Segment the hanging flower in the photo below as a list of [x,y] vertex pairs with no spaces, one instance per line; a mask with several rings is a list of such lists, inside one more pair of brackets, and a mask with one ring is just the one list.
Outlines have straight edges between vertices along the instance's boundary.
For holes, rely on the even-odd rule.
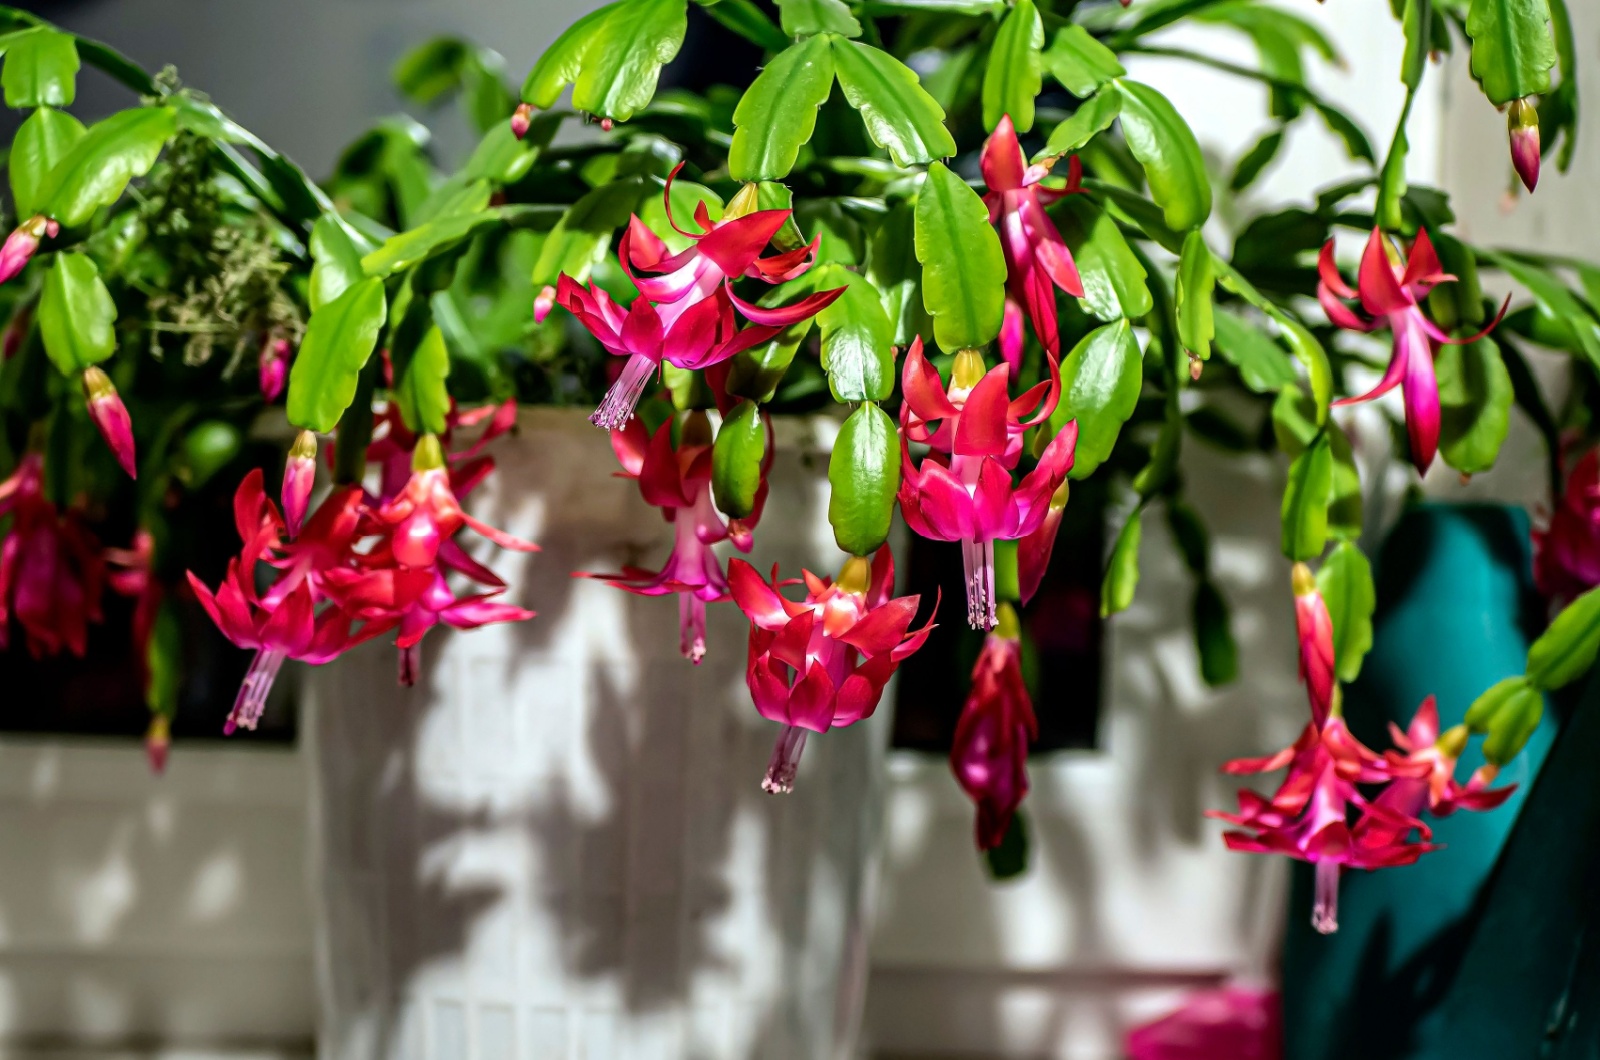
[[1530,96],[1511,101],[1507,111],[1507,124],[1510,153],[1515,171],[1529,193],[1535,190],[1539,177],[1541,157],[1541,141],[1539,119],[1536,103]]
[[1590,449],[1573,466],[1547,528],[1533,531],[1535,581],[1541,593],[1554,604],[1563,604],[1600,583],[1600,450]]
[[783,725],[761,787],[772,793],[791,792],[808,731],[822,733],[870,717],[898,664],[921,647],[934,626],[931,619],[920,631],[908,632],[921,600],[918,596],[891,598],[894,575],[892,554],[886,545],[870,560],[857,556],[846,561],[836,583],[802,571],[807,593],[803,603],[782,597],[776,567],[769,585],[745,560],[730,560],[728,580],[734,600],[751,621],[746,679],[758,711],[764,717]]
[[[925,442],[932,451],[917,465],[912,462],[909,443],[902,446],[903,472],[899,495],[900,508],[911,530],[928,539],[962,542],[969,622],[973,628],[992,629],[997,621],[994,576],[994,541],[1027,538],[1045,526],[1055,499],[1072,465],[1077,433],[1076,421],[1068,422],[1047,445],[1036,467],[1015,484],[1011,475],[1021,456],[1023,432],[1047,420],[1055,407],[1060,381],[1053,358],[1049,358],[1051,377],[1012,401],[1008,396],[1009,364],[986,371],[980,353],[964,349],[956,357],[948,390],[942,388],[937,371],[924,358],[919,337],[907,352],[902,379],[905,397],[901,413],[903,442]],[[1035,542],[1018,556],[1029,561],[1030,569],[1018,572],[1024,584],[1037,585],[1049,556],[1048,543]]]
[[1081,299],[1085,292],[1069,248],[1043,207],[1063,196],[1080,191],[1081,164],[1075,156],[1071,159],[1067,188],[1058,191],[1039,183],[1050,172],[1050,164],[1027,165],[1010,116],[1005,114],[985,143],[980,163],[988,192],[983,196],[992,222],[998,227],[1008,271],[1007,326],[1002,333],[1001,351],[1014,372],[1020,370],[1022,343],[1018,305],[1024,306],[1043,347],[1054,357],[1060,358],[1056,288]]
[[[1419,473],[1425,473],[1437,452],[1440,424],[1440,406],[1434,359],[1437,343],[1466,344],[1482,338],[1497,326],[1507,306],[1477,335],[1459,339],[1449,336],[1424,314],[1421,303],[1433,286],[1457,279],[1444,271],[1425,229],[1421,228],[1406,260],[1391,260],[1391,248],[1381,229],[1373,228],[1360,263],[1357,289],[1349,288],[1334,263],[1332,239],[1324,245],[1319,260],[1318,299],[1334,326],[1365,333],[1387,327],[1393,332],[1393,350],[1387,370],[1378,384],[1368,393],[1334,402],[1336,407],[1376,399],[1398,385],[1403,389],[1406,421],[1412,460]],[[1341,299],[1359,299],[1364,315],[1345,305]]]
[[42,216],[35,216],[18,225],[0,247],[0,283],[5,283],[19,274],[33,256],[44,238],[53,238],[59,234],[59,225],[55,220]]
[[1299,671],[1301,680],[1306,685],[1314,723],[1320,726],[1327,719],[1333,697],[1335,680],[1332,620],[1314,575],[1304,563],[1296,563],[1292,570],[1292,583],[1299,650]]
[[1009,829],[1013,815],[1029,790],[1026,763],[1029,745],[1038,735],[1037,722],[1021,670],[1020,624],[1011,605],[1002,602],[999,608],[999,626],[987,635],[972,674],[971,687],[954,734],[950,762],[958,782],[977,807],[976,840],[979,850],[998,848]]
[[751,546],[749,531],[760,518],[760,503],[765,494],[764,470],[755,513],[741,523],[741,534],[730,535],[730,526],[716,510],[711,494],[712,438],[705,412],[691,411],[682,424],[677,447],[672,442],[672,420],[663,423],[651,437],[638,419],[630,420],[625,428],[612,432],[612,444],[627,477],[635,479],[646,502],[661,509],[663,516],[674,525],[674,549],[659,573],[628,566],[619,574],[581,575],[600,578],[617,587],[645,596],[678,594],[680,614],[680,652],[697,665],[705,657],[706,604],[728,599],[729,585],[712,546],[732,536],[734,545],[747,553]]
[[29,652],[36,659],[66,650],[81,658],[86,651],[88,625],[102,620],[101,598],[106,576],[100,545],[76,511],[60,512],[44,494],[44,463],[40,453],[26,453],[15,472],[0,485],[0,518],[11,517],[11,526],[0,548],[0,651],[9,648],[11,617],[15,617],[25,634]]
[[82,384],[90,416],[102,437],[129,478],[137,478],[135,445],[130,417],[113,383],[103,370],[91,365],[83,371]]
[[[1498,807],[1515,791],[1515,785],[1494,789],[1489,788],[1498,772],[1495,766],[1487,763],[1476,770],[1464,786],[1454,779],[1457,762],[1467,744],[1469,733],[1464,725],[1458,725],[1440,734],[1436,699],[1430,695],[1420,705],[1407,731],[1390,724],[1391,739],[1399,750],[1385,753],[1398,774],[1377,800],[1404,815],[1415,817],[1425,810],[1437,817],[1448,816],[1457,810],[1484,811]],[[1420,776],[1411,775],[1424,769]]]

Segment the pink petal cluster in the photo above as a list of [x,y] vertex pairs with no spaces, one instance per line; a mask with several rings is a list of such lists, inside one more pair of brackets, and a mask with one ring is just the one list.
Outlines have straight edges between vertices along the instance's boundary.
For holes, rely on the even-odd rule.
[[1564,489],[1546,528],[1533,532],[1535,581],[1541,593],[1553,603],[1563,604],[1600,583],[1600,450],[1591,449],[1579,459],[1568,474]]
[[13,474],[0,484],[0,518],[10,517],[11,525],[0,547],[0,651],[9,648],[12,617],[22,629],[33,658],[56,654],[64,648],[80,658],[86,652],[88,624],[102,621],[101,599],[107,575],[99,543],[76,510],[59,511],[44,492],[44,460],[36,451],[26,454]]
[[131,419],[112,381],[100,368],[92,366],[83,370],[82,383],[88,411],[100,434],[129,478],[136,478],[136,456]]
[[[1402,388],[1411,458],[1419,473],[1425,473],[1437,453],[1440,425],[1440,402],[1433,360],[1439,343],[1466,344],[1483,337],[1499,323],[1500,315],[1477,335],[1459,339],[1450,337],[1425,315],[1421,303],[1433,286],[1457,279],[1444,271],[1425,229],[1420,229],[1408,256],[1402,260],[1392,259],[1390,243],[1379,228],[1374,228],[1367,242],[1360,264],[1357,287],[1353,289],[1342,278],[1334,261],[1332,240],[1324,245],[1319,260],[1318,298],[1331,323],[1341,328],[1365,333],[1387,327],[1393,333],[1393,350],[1388,367],[1379,383],[1368,393],[1335,401],[1337,407],[1378,398],[1398,385]],[[1361,313],[1340,300],[1359,299]]]
[[803,570],[806,598],[798,603],[783,597],[776,567],[769,585],[749,563],[734,558],[729,565],[729,583],[734,600],[751,621],[746,679],[758,712],[765,718],[783,724],[762,787],[772,793],[791,791],[808,732],[823,732],[871,717],[896,666],[922,646],[933,627],[932,619],[918,631],[910,631],[921,597],[891,597],[894,579],[893,557],[886,545],[870,560],[853,556],[846,562],[836,583]]
[[981,851],[998,847],[1006,835],[1015,812],[1029,790],[1026,763],[1029,745],[1038,735],[1037,720],[1022,675],[1020,629],[1013,609],[1002,603],[999,628],[987,635],[972,674],[971,688],[956,726],[950,757],[951,766],[958,782],[977,807],[976,842]]
[[1081,163],[1073,156],[1067,188],[1058,191],[1039,183],[1050,172],[1050,164],[1027,165],[1010,116],[1005,115],[985,143],[980,164],[988,190],[984,197],[992,222],[998,227],[1008,269],[1006,324],[1001,337],[1001,352],[1013,371],[1020,371],[1022,355],[1021,312],[1024,308],[1043,347],[1053,357],[1060,357],[1056,288],[1080,298],[1085,292],[1069,248],[1043,206],[1079,189]]
[[[564,273],[558,279],[554,301],[571,312],[609,353],[627,358],[621,373],[591,419],[596,425],[615,431],[629,420],[649,379],[664,362],[690,370],[711,367],[775,336],[783,328],[817,314],[843,293],[843,288],[812,294],[791,305],[772,308],[747,303],[732,293],[732,281],[747,275],[777,284],[808,269],[815,245],[765,259],[758,255],[790,215],[790,210],[743,211],[733,207],[722,221],[713,223],[703,203],[696,210],[697,231],[678,228],[671,216],[670,179],[666,193],[668,221],[694,244],[676,256],[636,217],[632,218],[619,247],[619,262],[641,292],[627,309],[620,307],[599,285],[583,286]],[[733,310],[752,323],[741,328]]]
[[1237,986],[1193,992],[1176,1012],[1129,1031],[1125,1049],[1130,1060],[1280,1060],[1283,1054],[1282,1001],[1277,991]]
[[[898,502],[911,530],[928,539],[962,542],[969,622],[973,628],[992,629],[996,623],[994,541],[1023,539],[1025,546],[1019,548],[1019,576],[1025,588],[1036,587],[1047,564],[1065,497],[1062,491],[1073,462],[1077,433],[1076,421],[1068,421],[1044,449],[1035,468],[1014,483],[1012,475],[1022,454],[1024,432],[1046,421],[1055,408],[1061,387],[1055,358],[1047,358],[1051,376],[1014,400],[1009,397],[1010,364],[1003,363],[985,372],[981,355],[968,349],[957,354],[948,389],[924,356],[919,337],[910,347],[903,366],[901,424],[903,463]],[[910,442],[925,444],[932,451],[918,464],[912,461]]]
[[[276,675],[288,658],[320,665],[380,633],[396,628],[402,684],[417,678],[417,646],[428,629],[441,622],[460,628],[533,617],[529,611],[493,600],[506,584],[464,550],[455,536],[467,526],[505,548],[530,551],[537,547],[472,518],[458,500],[483,474],[463,483],[446,462],[437,437],[425,435],[416,441],[412,473],[392,499],[371,498],[357,485],[342,486],[325,498],[296,535],[265,493],[259,468],[246,477],[235,496],[235,520],[243,545],[214,594],[191,571],[188,582],[213,621],[234,644],[257,650],[224,730],[255,728]],[[458,599],[445,578],[449,572],[458,572],[489,591]],[[265,571],[273,575],[269,587],[258,590],[258,578]]]
[[729,599],[729,584],[713,545],[730,538],[736,548],[747,553],[752,545],[751,530],[759,520],[767,490],[765,472],[770,463],[771,445],[751,517],[732,525],[714,507],[711,490],[712,440],[710,425],[703,411],[688,412],[673,444],[673,420],[664,421],[652,436],[637,418],[611,434],[613,448],[623,468],[623,476],[636,480],[645,502],[659,508],[664,518],[674,525],[674,548],[659,572],[631,566],[616,574],[580,574],[586,577],[596,577],[624,590],[646,596],[678,594],[680,617],[680,652],[697,665],[706,653],[706,604]]

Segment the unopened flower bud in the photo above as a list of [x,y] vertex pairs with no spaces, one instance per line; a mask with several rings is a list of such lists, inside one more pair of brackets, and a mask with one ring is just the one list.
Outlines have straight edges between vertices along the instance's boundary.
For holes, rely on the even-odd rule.
[[1306,686],[1314,722],[1320,727],[1333,711],[1333,702],[1337,695],[1332,620],[1314,575],[1304,563],[1295,563],[1292,574],[1296,624],[1300,651],[1300,675]]
[[530,103],[523,102],[517,106],[510,120],[511,128],[515,136],[519,140],[523,139],[529,130],[534,109]]
[[602,117],[599,121],[599,126],[603,132],[610,132],[614,127],[614,120],[608,117]]
[[1538,182],[1541,156],[1540,130],[1537,110],[1530,96],[1512,101],[1507,112],[1507,121],[1511,158],[1515,169],[1523,184],[1529,192],[1533,192]]
[[536,324],[542,324],[554,306],[556,295],[556,288],[551,285],[546,285],[539,291],[534,301],[534,319]]
[[259,386],[263,399],[268,402],[274,401],[282,394],[287,381],[288,365],[291,348],[287,338],[268,336],[262,345],[259,355]]
[[316,435],[308,430],[302,430],[291,447],[286,461],[282,484],[281,496],[286,526],[290,536],[298,535],[308,509],[315,478],[315,464],[317,449]]
[[22,223],[11,233],[0,247],[0,284],[8,281],[21,272],[37,250],[43,238],[56,236],[60,230],[57,222],[42,215],[37,215]]
[[169,754],[171,741],[170,734],[170,723],[164,715],[158,714],[152,716],[145,738],[145,746],[148,763],[152,773],[159,775],[164,773]]
[[100,368],[92,366],[84,370],[82,383],[89,413],[97,428],[120,465],[130,478],[136,478],[136,455],[130,417],[112,381]]

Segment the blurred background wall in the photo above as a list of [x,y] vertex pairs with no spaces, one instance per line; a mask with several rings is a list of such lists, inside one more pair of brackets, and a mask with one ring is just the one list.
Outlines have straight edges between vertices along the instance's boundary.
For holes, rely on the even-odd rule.
[[[1283,865],[1226,853],[1201,811],[1230,801],[1217,762],[1279,745],[1293,735],[1299,715],[1283,564],[1276,551],[1278,466],[1223,461],[1191,445],[1184,468],[1194,501],[1215,532],[1215,577],[1234,608],[1242,677],[1219,692],[1200,685],[1186,622],[1188,586],[1160,520],[1147,519],[1137,604],[1112,625],[1100,747],[1037,759],[1030,811],[1035,843],[1030,874],[1001,886],[988,883],[970,845],[971,812],[940,759],[901,753],[894,760],[888,841],[866,1030],[881,1055],[1051,1056],[1103,1060],[1115,1056],[1120,1027],[1172,1004],[1185,988],[1270,972],[1282,913]],[[179,747],[166,778],[150,779],[134,746],[10,738],[0,742],[0,1039],[5,1057],[300,1056],[309,1053],[315,1018],[305,880],[305,764],[298,750]],[[173,63],[181,76],[316,175],[373,119],[400,109],[387,71],[408,46],[442,31],[488,43],[503,53],[513,77],[588,4],[582,0],[75,0],[26,6],[79,32],[109,41],[150,68]],[[1591,193],[1600,170],[1600,121],[1587,117],[1573,175],[1548,174],[1538,196],[1505,211],[1504,123],[1469,86],[1459,56],[1449,77],[1430,76],[1412,127],[1411,179],[1451,190],[1463,228],[1475,238],[1592,253],[1600,212]],[[1322,89],[1356,115],[1381,151],[1400,104],[1399,41],[1384,0],[1285,1],[1327,27],[1349,65],[1319,77]],[[1135,72],[1173,98],[1220,167],[1228,167],[1266,129],[1264,100],[1255,87],[1220,74],[1200,76],[1151,59]],[[1276,163],[1235,214],[1249,216],[1352,170],[1330,135],[1301,122]],[[1248,62],[1247,44],[1221,32],[1185,30],[1182,44]],[[1600,9],[1572,4],[1584,53],[1600,52]],[[1478,476],[1470,491],[1529,500],[1516,475]],[[87,109],[115,90],[84,77]],[[1226,210],[1210,233],[1221,246],[1232,239]],[[1465,496],[1452,477],[1428,485],[1443,496]],[[1600,112],[1600,95],[1585,85],[1586,117]],[[1560,387],[1560,362],[1548,363],[1546,385]],[[454,149],[451,114],[440,148]]]

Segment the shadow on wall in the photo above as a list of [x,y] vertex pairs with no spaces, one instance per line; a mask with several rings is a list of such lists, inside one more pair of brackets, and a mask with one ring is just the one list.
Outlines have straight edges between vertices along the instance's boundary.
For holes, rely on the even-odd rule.
[[[607,478],[615,464],[605,437],[575,412],[525,412],[521,436],[497,448],[501,472],[474,508],[482,518],[540,542],[538,555],[491,557],[522,603],[541,612],[527,623],[429,638],[419,688],[395,691],[393,650],[376,644],[307,682],[315,782],[315,868],[324,943],[318,961],[325,1006],[324,1055],[339,1058],[545,1055],[632,1056],[823,1056],[852,1033],[865,970],[865,916],[881,809],[882,721],[810,739],[794,795],[775,799],[758,788],[777,728],[756,716],[743,681],[746,622],[730,602],[710,608],[707,660],[697,669],[678,655],[675,600],[636,597],[568,573],[664,560],[672,531],[625,480]],[[775,487],[757,539],[759,563],[831,571],[839,559],[825,522],[826,460],[814,442],[779,434]]]

